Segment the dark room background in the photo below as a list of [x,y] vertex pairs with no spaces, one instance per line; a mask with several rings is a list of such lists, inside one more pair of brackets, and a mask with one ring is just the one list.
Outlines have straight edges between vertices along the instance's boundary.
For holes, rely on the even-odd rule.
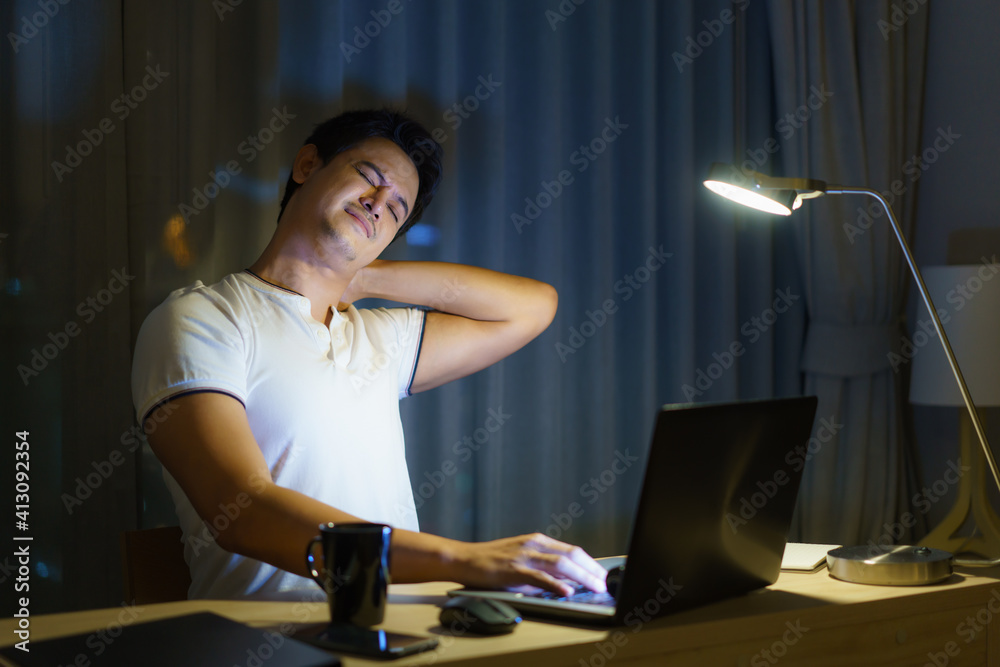
[[[132,344],[144,317],[173,290],[199,280],[210,283],[252,264],[272,234],[291,159],[314,125],[344,109],[389,105],[406,109],[439,137],[445,152],[445,181],[420,224],[384,256],[468,263],[548,281],[560,292],[554,324],[526,348],[488,370],[402,402],[409,468],[423,530],[473,541],[538,530],[606,556],[624,551],[642,474],[642,464],[612,469],[616,459],[644,458],[658,405],[818,394],[817,452],[808,465],[792,538],[851,544],[879,538],[925,480],[937,479],[957,455],[957,410],[908,406],[907,368],[897,373],[885,361],[917,314],[908,275],[883,220],[855,238],[843,230],[863,202],[826,197],[787,219],[736,210],[700,185],[712,161],[729,161],[772,175],[805,176],[884,190],[901,177],[903,165],[946,131],[957,137],[894,204],[921,264],[944,264],[947,236],[956,229],[1000,227],[986,180],[1000,148],[1000,8],[994,0],[830,2],[795,0],[514,0],[506,2],[428,0],[152,2],[7,0],[0,13],[5,42],[0,49],[0,347],[3,357],[0,422],[8,442],[26,430],[31,447],[30,520],[23,530],[4,520],[0,586],[12,586],[10,530],[32,535],[32,609],[35,613],[114,605],[121,601],[120,531],[176,523],[158,463],[136,428],[129,387]],[[922,514],[910,540],[918,538],[947,511],[949,497]],[[13,480],[14,448],[6,447],[3,468]],[[501,428],[486,431],[487,418],[500,415]],[[572,503],[585,507],[581,516],[565,518]]]

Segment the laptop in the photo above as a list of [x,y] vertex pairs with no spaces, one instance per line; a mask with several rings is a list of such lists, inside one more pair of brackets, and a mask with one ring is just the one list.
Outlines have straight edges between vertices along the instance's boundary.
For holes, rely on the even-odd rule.
[[627,556],[599,560],[607,569],[623,565],[617,598],[582,589],[567,598],[529,587],[512,591],[491,591],[465,588],[449,591],[449,595],[470,595],[503,600],[526,615],[592,624],[637,626],[658,617],[740,595],[773,584],[778,577],[805,462],[800,454],[809,441],[817,405],[816,396],[729,403],[665,405],[658,411]]

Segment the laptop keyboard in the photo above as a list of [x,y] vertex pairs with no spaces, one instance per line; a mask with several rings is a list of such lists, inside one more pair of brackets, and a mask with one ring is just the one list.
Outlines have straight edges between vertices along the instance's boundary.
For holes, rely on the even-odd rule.
[[600,593],[589,590],[581,584],[569,582],[574,588],[575,592],[568,596],[562,596],[546,591],[542,591],[529,596],[540,599],[564,602],[580,603],[611,607],[615,607],[615,598],[608,593]]

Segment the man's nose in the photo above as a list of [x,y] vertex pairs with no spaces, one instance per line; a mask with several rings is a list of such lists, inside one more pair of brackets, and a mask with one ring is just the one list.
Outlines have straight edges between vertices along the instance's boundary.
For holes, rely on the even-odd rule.
[[366,210],[370,212],[377,220],[380,216],[381,212],[383,208],[383,204],[379,198],[367,195],[362,198],[362,203]]

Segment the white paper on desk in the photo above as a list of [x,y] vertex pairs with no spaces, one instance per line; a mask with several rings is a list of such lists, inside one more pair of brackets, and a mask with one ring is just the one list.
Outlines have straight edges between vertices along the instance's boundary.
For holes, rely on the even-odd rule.
[[798,543],[787,543],[783,556],[781,566],[782,570],[810,572],[820,567],[826,563],[826,556],[829,551],[840,547],[842,545]]

